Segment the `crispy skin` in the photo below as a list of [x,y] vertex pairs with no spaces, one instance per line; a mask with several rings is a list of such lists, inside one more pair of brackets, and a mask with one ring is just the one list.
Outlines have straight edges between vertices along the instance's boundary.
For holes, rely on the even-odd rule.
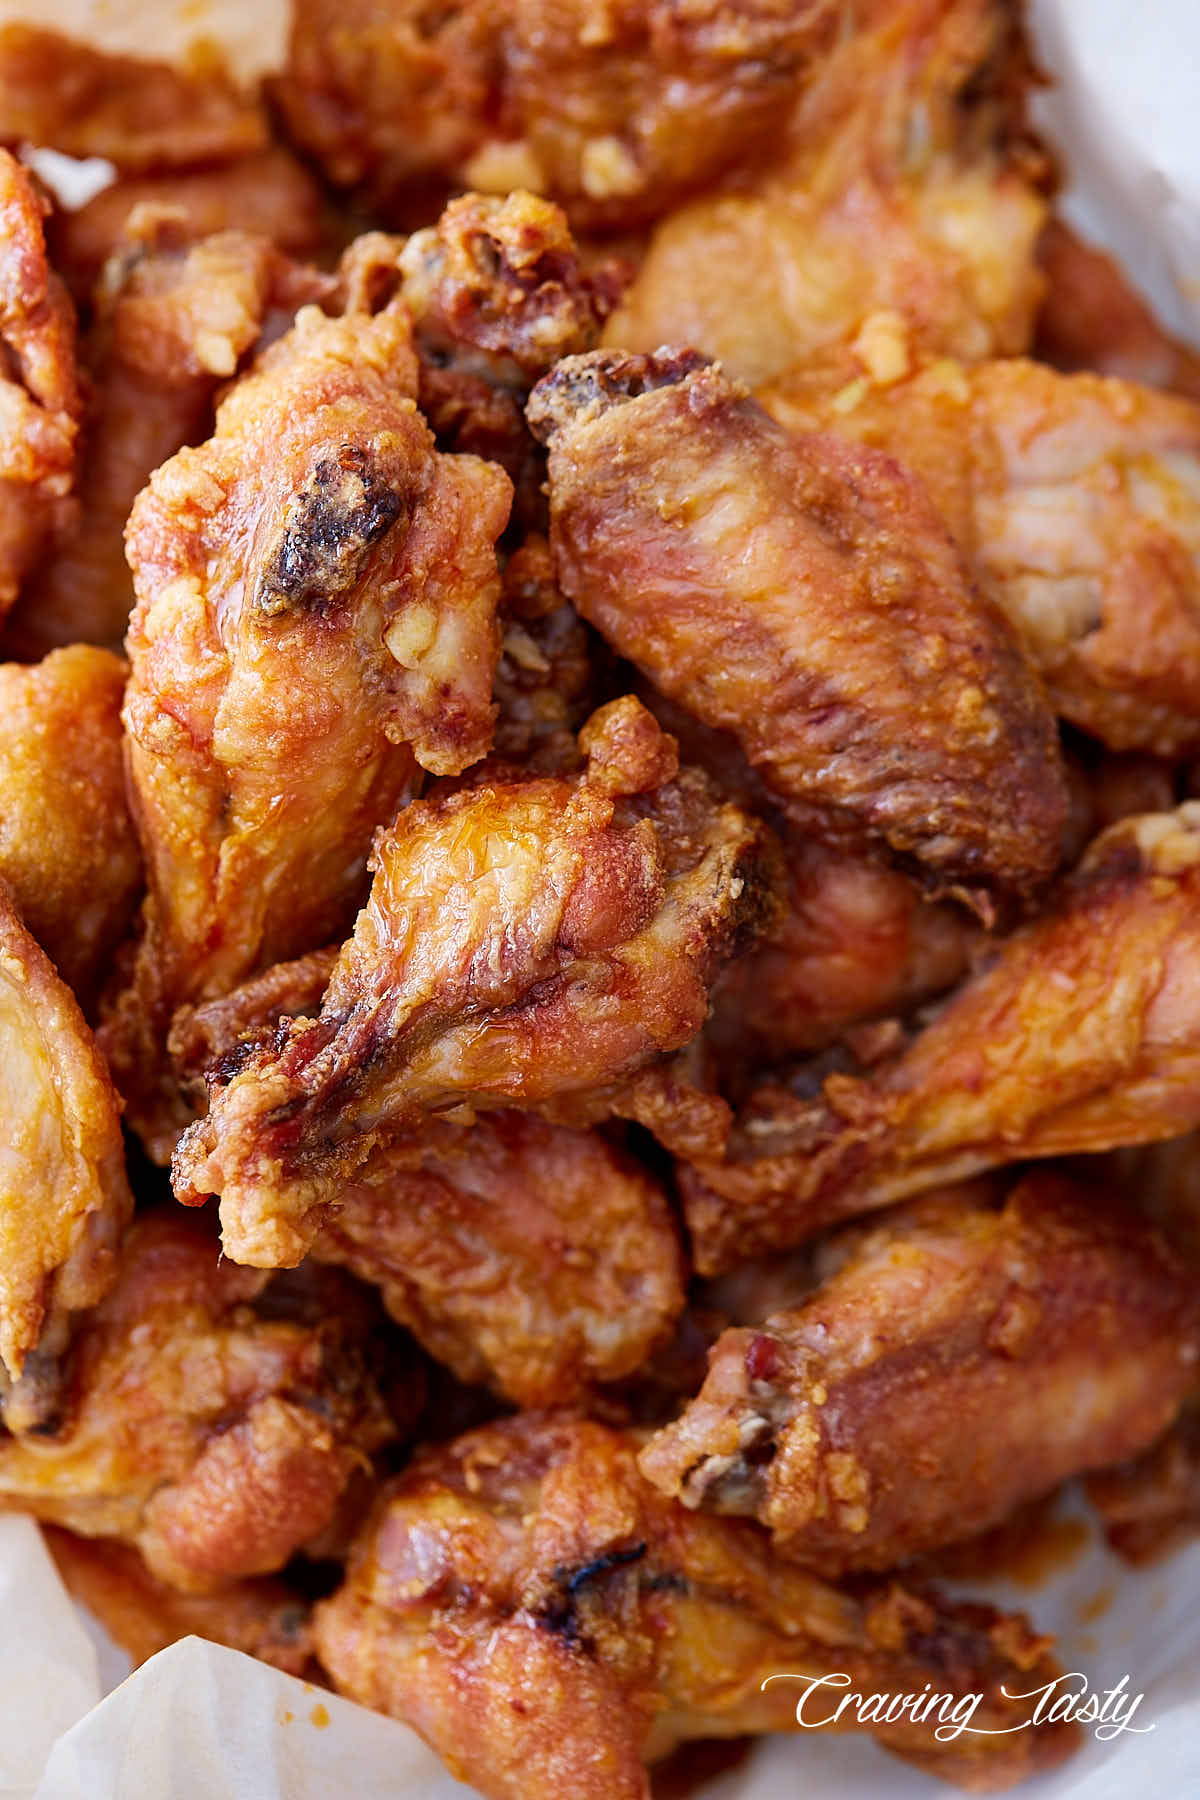
[[884,448],[920,476],[988,593],[1010,619],[1060,714],[1115,750],[1144,750],[1163,756],[1195,755],[1200,744],[1200,405],[1127,382],[1088,374],[1065,375],[1018,358],[967,366],[917,353],[897,315],[869,319],[852,348],[796,370],[758,396],[775,418],[797,433],[828,429],[859,444]]
[[783,836],[788,879],[785,910],[755,948],[727,968],[714,992],[714,1014],[706,1033],[727,1066],[774,1063],[795,1053],[823,1049],[859,1023],[905,1013],[953,987],[968,970],[972,955],[988,941],[977,925],[958,906],[929,904],[912,881],[897,871],[844,853],[794,831]]
[[50,556],[25,588],[10,620],[6,641],[10,653],[29,660],[58,645],[87,641],[121,649],[135,597],[123,540],[132,502],[157,466],[212,430],[216,392],[244,363],[263,333],[277,328],[302,304],[331,290],[332,280],[287,262],[266,239],[230,231],[194,244],[176,214],[147,211],[134,218],[108,267],[85,348],[94,394],[78,481],[80,511],[57,534]]
[[611,228],[650,219],[757,149],[785,120],[807,64],[831,37],[836,9],[825,0],[631,0],[598,8],[588,0],[459,0],[432,11],[413,0],[300,0],[294,9],[288,68],[271,89],[287,131],[336,185],[361,189],[374,211],[401,221],[432,192],[471,186],[495,193],[526,187],[563,203],[576,225]]
[[[344,1588],[314,1611],[316,1653],[343,1693],[408,1722],[443,1756],[452,1772],[493,1800],[568,1793],[580,1800],[650,1800],[645,1766],[689,1739],[795,1728],[796,1681],[762,1682],[785,1671],[845,1670],[862,1693],[978,1692],[983,1696],[974,1724],[998,1730],[1026,1715],[1000,1691],[1024,1693],[1053,1676],[1054,1665],[1024,1619],[886,1583],[852,1596],[771,1559],[762,1536],[741,1522],[698,1516],[658,1495],[636,1472],[637,1437],[563,1415],[528,1413],[423,1454],[384,1494],[351,1559]],[[1076,1729],[1056,1727],[937,1743],[929,1726],[895,1723],[875,1731],[876,1742],[935,1774],[978,1790],[1005,1787],[1070,1753]]]
[[20,1379],[34,1351],[55,1352],[74,1312],[98,1302],[112,1281],[117,1243],[133,1207],[126,1177],[117,1097],[75,999],[20,920],[9,896],[0,888],[0,1102],[3,1154],[0,1170],[0,1359],[5,1421],[13,1431],[34,1420],[40,1406],[36,1366]]
[[309,172],[281,145],[272,146],[215,166],[122,177],[75,210],[55,212],[46,226],[53,264],[67,282],[78,304],[90,303],[103,267],[128,234],[131,217],[142,205],[172,213],[182,234],[192,241],[234,230],[269,239],[280,251],[298,259],[315,259],[329,249],[330,229],[323,190]]
[[361,1297],[329,1270],[321,1283],[294,1294],[270,1278],[223,1262],[207,1223],[169,1206],[139,1218],[124,1244],[116,1286],[77,1329],[67,1376],[65,1414],[52,1438],[0,1440],[0,1502],[91,1537],[116,1538],[139,1549],[153,1577],[186,1592],[218,1591],[231,1580],[274,1571],[329,1525],[349,1478],[394,1431],[367,1366],[370,1312]]
[[78,424],[84,406],[76,368],[75,315],[65,288],[47,263],[43,224],[44,205],[28,174],[7,151],[0,150],[0,393],[0,619],[9,610],[27,573],[36,565],[53,530],[65,513],[75,473]]
[[204,1075],[228,1057],[232,1068],[238,1066],[241,1045],[283,1019],[318,1011],[341,947],[332,944],[285,963],[274,964],[227,994],[194,1007],[179,1007],[172,1020],[168,1046],[177,1073],[195,1099],[197,1112],[203,1112],[207,1087]]
[[154,1577],[137,1551],[115,1540],[83,1538],[54,1525],[45,1525],[42,1531],[59,1573],[72,1596],[97,1620],[137,1666],[182,1637],[193,1635],[237,1649],[296,1676],[310,1676],[313,1670],[307,1606],[282,1580],[252,1577],[211,1594],[183,1594]]
[[105,650],[80,646],[56,651],[34,667],[0,663],[0,873],[23,920],[86,1010],[108,970],[112,954],[131,926],[142,884],[140,852],[125,794],[120,713],[126,673],[125,664]]
[[1110,1544],[1126,1560],[1137,1565],[1154,1561],[1194,1539],[1200,1527],[1200,1408],[1194,1398],[1165,1436],[1142,1456],[1122,1466],[1093,1474],[1086,1483],[1087,1496],[1102,1516]]
[[465,1383],[486,1384],[519,1406],[542,1406],[578,1400],[593,1384],[628,1377],[669,1334],[684,1302],[682,1249],[662,1188],[635,1161],[598,1135],[570,1130],[510,1111],[481,1118],[469,1128],[436,1121],[372,1159],[344,1188],[311,1253],[378,1286],[390,1316],[409,1328],[426,1350]]
[[559,584],[585,617],[661,689],[709,725],[730,731],[794,822],[853,847],[881,844],[919,868],[932,887],[1023,892],[1048,876],[1057,863],[1067,801],[1052,716],[1003,616],[975,589],[920,485],[886,456],[819,435],[790,437],[718,370],[686,351],[648,357],[602,352],[566,360],[535,389],[528,410],[535,432],[550,441],[551,540]]
[[327,318],[311,306],[222,402],[213,438],[157,469],[131,514],[126,543],[138,598],[129,633],[131,676],[125,708],[130,776],[150,887],[146,934],[132,987],[124,996],[105,1041],[154,1155],[166,1160],[183,1115],[155,1098],[167,1025],[174,1007],[221,995],[259,969],[328,941],[348,926],[363,895],[370,835],[418,785],[420,768],[455,774],[487,751],[491,735],[490,686],[498,648],[494,617],[500,582],[493,545],[507,518],[511,487],[502,472],[473,458],[440,456],[413,402],[417,376],[407,315],[398,304],[378,314]]
[[1023,1181],[1000,1206],[959,1189],[927,1196],[830,1245],[834,1269],[799,1306],[773,1314],[758,1328],[725,1331],[711,1353],[705,1385],[677,1420],[657,1434],[640,1457],[641,1472],[665,1493],[706,1509],[756,1518],[769,1529],[778,1550],[823,1572],[890,1567],[913,1555],[982,1532],[1073,1475],[1137,1455],[1167,1427],[1194,1383],[1200,1351],[1200,1311],[1189,1272],[1149,1227],[1053,1173],[1041,1172]]
[[574,778],[503,776],[413,803],[375,843],[372,894],[339,958],[318,1017],[284,1021],[213,1094],[209,1115],[188,1131],[174,1159],[174,1191],[188,1205],[219,1193],[225,1248],[237,1260],[267,1266],[297,1262],[311,1244],[330,1205],[372,1150],[411,1130],[427,1112],[469,1103],[491,1109],[515,1105],[597,1116],[621,1108],[621,1084],[694,1037],[703,1023],[715,972],[763,918],[773,899],[767,833],[736,807],[721,804],[702,775],[677,771],[675,747],[636,701],[626,698],[595,714],[580,736],[588,767]]
[[847,15],[838,41],[803,94],[771,164],[681,208],[658,226],[630,290],[606,330],[608,345],[649,353],[662,343],[691,343],[720,358],[730,373],[758,384],[820,348],[850,337],[865,314],[883,305],[900,308],[928,349],[972,359],[1027,351],[1042,285],[1034,254],[1046,207],[1020,156],[1009,152],[1012,106],[1004,40],[1015,11],[1002,0],[869,0]]
[[19,22],[0,26],[0,142],[48,146],[76,157],[102,157],[127,174],[224,160],[263,148],[267,141],[265,119],[255,103],[239,94],[215,60],[190,72],[165,62],[113,55],[51,30]]
[[1067,372],[1090,371],[1169,390],[1200,401],[1200,353],[1169,337],[1117,263],[1102,250],[1079,239],[1061,219],[1052,219],[1042,234],[1038,255],[1047,286],[1038,315],[1035,351],[1037,357]]
[[1174,1137],[1200,1124],[1200,1026],[1195,997],[1200,954],[1200,806],[1189,802],[1175,812],[1122,821],[1101,836],[1043,916],[1002,943],[992,964],[970,979],[902,1055],[872,1078],[832,1075],[815,1101],[766,1090],[731,1137],[728,1160],[680,1172],[697,1265],[708,1272],[810,1236],[823,1226],[976,1172],[1027,1158],[1098,1151]]

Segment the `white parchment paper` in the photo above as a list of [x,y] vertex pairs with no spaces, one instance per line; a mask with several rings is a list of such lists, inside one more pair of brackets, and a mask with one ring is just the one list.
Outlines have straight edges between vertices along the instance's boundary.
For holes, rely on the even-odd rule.
[[[407,1729],[228,1650],[187,1639],[162,1653],[100,1698],[121,1658],[102,1653],[71,1603],[32,1522],[0,1515],[0,1800],[346,1800],[451,1800],[468,1794]],[[1200,0],[1031,0],[1039,58],[1057,87],[1038,101],[1038,122],[1067,155],[1072,177],[1064,208],[1080,232],[1114,250],[1172,330],[1200,343]],[[1054,1631],[1074,1688],[1101,1695],[1116,1683],[1141,1698],[1128,1730],[1103,1742],[1092,1736],[1068,1766],[1019,1790],[1031,1800],[1196,1800],[1200,1793],[1200,1544],[1149,1571],[1127,1571],[1094,1536],[1086,1549],[1038,1590],[973,1583],[967,1591],[1030,1611],[1038,1627]],[[250,74],[277,61],[283,39],[286,0],[4,0],[0,0],[0,18],[36,17],[120,50],[176,54],[199,32],[217,37]],[[703,1788],[706,1800],[932,1800],[950,1790],[879,1753],[869,1741],[809,1731],[763,1743],[746,1765]]]

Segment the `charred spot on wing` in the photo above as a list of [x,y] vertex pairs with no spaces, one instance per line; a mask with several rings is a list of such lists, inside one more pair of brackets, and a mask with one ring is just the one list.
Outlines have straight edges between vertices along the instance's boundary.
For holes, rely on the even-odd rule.
[[281,527],[257,583],[253,604],[265,615],[275,616],[302,608],[320,611],[354,586],[362,574],[371,549],[405,512],[404,497],[373,467],[369,451],[349,443],[318,459],[307,482],[288,502]]
[[651,355],[604,349],[563,358],[534,388],[526,408],[526,418],[532,434],[545,445],[567,424],[587,422],[616,406],[663,387],[677,385],[696,372],[712,366],[711,359],[690,348],[664,348]]
[[578,1609],[593,1584],[611,1572],[640,1562],[647,1554],[649,1546],[645,1541],[627,1548],[606,1552],[580,1566],[558,1565],[552,1572],[553,1592],[537,1611],[537,1623],[574,1646],[588,1649],[588,1639]]

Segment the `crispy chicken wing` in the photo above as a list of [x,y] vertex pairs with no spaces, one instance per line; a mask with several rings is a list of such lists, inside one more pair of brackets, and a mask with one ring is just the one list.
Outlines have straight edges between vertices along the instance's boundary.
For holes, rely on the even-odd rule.
[[78,209],[54,213],[45,228],[53,262],[79,304],[90,304],[103,267],[128,235],[132,216],[143,206],[171,215],[181,236],[193,241],[234,230],[268,239],[279,251],[298,259],[317,259],[329,246],[331,233],[324,194],[315,179],[283,146],[273,145],[233,161],[199,168],[119,178]]
[[977,1789],[1005,1787],[1070,1753],[1075,1727],[1014,1728],[1029,1711],[1003,1694],[1027,1694],[1057,1671],[1025,1620],[888,1583],[852,1596],[771,1559],[762,1535],[742,1522],[698,1516],[661,1497],[636,1472],[637,1437],[563,1415],[533,1413],[487,1427],[423,1455],[384,1494],[350,1561],[345,1587],[315,1610],[316,1653],[342,1691],[411,1725],[444,1757],[452,1772],[493,1800],[532,1800],[561,1792],[585,1800],[650,1800],[646,1766],[688,1739],[794,1728],[804,1681],[836,1669],[861,1693],[981,1695],[972,1723],[988,1733],[940,1743],[930,1726],[901,1721],[875,1729],[876,1742],[933,1773]]
[[331,1270],[305,1288],[223,1262],[206,1222],[169,1207],[140,1217],[125,1241],[116,1286],[78,1327],[64,1378],[63,1416],[36,1438],[0,1439],[0,1502],[88,1536],[114,1537],[139,1549],[153,1577],[186,1591],[218,1590],[232,1579],[272,1572],[328,1527],[349,1479],[395,1430],[368,1368],[372,1313],[361,1292]]
[[955,986],[988,940],[964,909],[924,901],[917,886],[900,872],[830,847],[797,831],[782,834],[788,875],[785,910],[756,946],[726,968],[714,993],[714,1014],[706,1032],[725,1065],[748,1066],[776,1063],[796,1053],[823,1049],[859,1023],[906,1012]]
[[121,648],[133,603],[133,585],[125,555],[124,530],[133,502],[153,471],[182,447],[211,432],[216,392],[242,365],[264,332],[276,330],[304,303],[332,290],[332,280],[287,262],[266,239],[231,231],[194,244],[176,214],[148,211],[136,216],[108,266],[85,351],[95,393],[77,485],[81,510],[61,531],[37,575],[27,583],[9,622],[6,643],[11,654],[30,659],[59,644],[90,642]]
[[21,917],[86,1010],[108,970],[111,956],[131,925],[142,884],[140,851],[125,795],[120,714],[126,674],[125,664],[105,650],[78,646],[56,651],[34,667],[0,663],[0,881],[7,883]]
[[432,11],[412,0],[297,0],[287,70],[273,85],[274,97],[291,137],[336,185],[361,189],[376,212],[401,218],[432,193],[470,186],[494,193],[525,187],[563,202],[575,223],[596,227],[624,226],[655,216],[757,149],[785,120],[810,59],[831,37],[837,9],[826,0],[622,0],[599,7],[588,0],[455,0]]
[[0,619],[9,610],[25,577],[36,566],[55,527],[64,517],[75,473],[78,426],[84,402],[76,368],[74,311],[65,289],[47,263],[43,223],[44,205],[28,174],[7,151],[0,150],[0,381]]
[[23,22],[0,25],[0,143],[48,146],[75,157],[102,157],[127,174],[219,161],[263,148],[268,140],[264,116],[252,100],[238,93],[215,58],[190,70],[169,63],[114,55],[57,32]]
[[372,894],[338,960],[318,1017],[287,1021],[218,1077],[209,1115],[189,1130],[174,1160],[175,1193],[189,1205],[219,1193],[225,1248],[236,1260],[265,1265],[296,1262],[312,1243],[330,1204],[375,1147],[388,1145],[431,1112],[469,1103],[492,1109],[515,1105],[604,1113],[614,1088],[696,1036],[707,1012],[709,988],[722,962],[750,935],[773,903],[774,865],[765,828],[716,796],[703,775],[678,769],[675,745],[629,697],[594,714],[579,738],[589,762],[575,778],[504,774],[416,802],[375,843]]
[[1175,396],[1091,374],[1064,375],[1027,360],[996,361],[970,367],[917,353],[897,315],[875,315],[851,348],[797,369],[758,396],[775,418],[797,433],[827,430],[866,446],[885,448],[921,477],[986,591],[1008,615],[1059,713],[1115,750],[1139,749],[1163,756],[1195,755],[1200,748],[1200,406]]
[[38,1352],[53,1356],[66,1334],[71,1314],[100,1300],[112,1280],[117,1243],[133,1206],[126,1178],[117,1096],[75,999],[20,920],[7,894],[0,888],[0,1248],[0,1398],[10,1430],[36,1421],[40,1406]]
[[248,1578],[208,1594],[182,1593],[153,1575],[136,1549],[114,1540],[85,1538],[50,1524],[42,1532],[63,1581],[72,1595],[130,1657],[135,1667],[179,1639],[193,1635],[242,1651],[298,1677],[313,1673],[308,1606],[284,1581],[268,1577]]
[[341,270],[350,309],[372,311],[399,286],[414,323],[414,340],[420,361],[419,401],[441,448],[478,454],[503,466],[515,485],[515,518],[526,527],[545,528],[545,455],[525,424],[524,403],[530,389],[561,357],[594,348],[621,281],[621,266],[609,261],[586,272],[560,208],[525,191],[501,199],[470,193],[451,201],[435,224],[404,240],[373,232],[356,239],[342,259]]
[[870,1078],[833,1075],[815,1100],[769,1090],[748,1107],[730,1141],[728,1160],[680,1172],[697,1264],[705,1272],[807,1238],[824,1225],[991,1167],[1029,1158],[1097,1151],[1179,1135],[1200,1123],[1200,1014],[1196,1001],[1200,948],[1200,805],[1189,802],[1174,812],[1123,821],[1102,834],[1042,917],[1001,943],[991,964],[969,980],[901,1055]]
[[679,209],[659,225],[626,298],[610,322],[605,340],[614,347],[650,352],[662,343],[690,343],[721,359],[731,373],[757,384],[792,366],[813,350],[850,337],[865,314],[883,305],[901,309],[924,346],[969,359],[1026,351],[1042,286],[1034,255],[1046,208],[1023,156],[1010,153],[1012,64],[1006,45],[1015,10],[1003,0],[868,0],[843,13],[843,30],[798,103],[789,130],[778,135],[771,164]]
[[777,800],[798,824],[853,846],[881,844],[919,868],[934,886],[1023,891],[1045,879],[1057,864],[1066,802],[1052,716],[1003,616],[976,590],[919,484],[885,456],[818,435],[790,438],[737,386],[690,351],[646,357],[603,352],[563,361],[535,390],[528,409],[534,430],[550,442],[551,540],[561,589],[621,654],[708,725],[731,730]]
[[669,1334],[684,1303],[682,1250],[669,1206],[661,1188],[634,1160],[598,1135],[558,1127],[530,1115],[510,1112],[481,1117],[472,1128],[436,1121],[376,1156],[343,1187],[311,1254],[340,1264],[380,1288],[386,1309],[463,1382],[489,1385],[517,1405],[540,1406],[577,1400],[594,1383],[628,1377]]
[[833,1270],[800,1305],[773,1314],[759,1328],[727,1330],[712,1351],[705,1385],[679,1418],[657,1434],[640,1457],[641,1471],[665,1493],[713,1511],[754,1517],[769,1528],[778,1549],[829,1574],[843,1569],[888,1568],[914,1554],[977,1534],[1072,1475],[1137,1455],[1169,1424],[1196,1379],[1200,1348],[1200,1309],[1190,1275],[1148,1226],[1051,1172],[1022,1181],[1001,1205],[969,1191],[947,1190],[902,1207],[828,1245]]
[[[490,743],[499,579],[494,544],[506,521],[512,489],[501,471],[471,457],[440,456],[414,403],[416,368],[406,312],[396,304],[377,314],[328,318],[311,306],[224,399],[209,443],[180,453],[155,473],[131,514],[127,542],[138,600],[128,639],[132,669],[125,710],[131,782],[151,887],[146,933],[136,972],[105,1037],[130,1098],[161,1093],[161,1048],[174,1006],[222,994],[258,969],[326,942],[348,926],[363,894],[370,835],[418,785],[420,769],[456,774],[486,752]],[[184,1115],[155,1099],[131,1115],[165,1161]]]

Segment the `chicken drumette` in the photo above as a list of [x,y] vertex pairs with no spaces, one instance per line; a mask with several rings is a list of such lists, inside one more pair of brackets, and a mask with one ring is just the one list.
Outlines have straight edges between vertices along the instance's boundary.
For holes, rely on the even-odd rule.
[[573,777],[527,777],[501,769],[414,803],[375,842],[372,894],[336,964],[318,1017],[289,1020],[218,1071],[209,1116],[188,1130],[175,1159],[175,1193],[192,1205],[219,1193],[226,1250],[238,1259],[260,1264],[295,1263],[309,1248],[331,1202],[376,1147],[386,1147],[432,1112],[466,1105],[541,1107],[578,1122],[654,1103],[637,1084],[639,1073],[692,1040],[705,1020],[710,986],[723,962],[750,937],[774,904],[775,859],[765,827],[717,795],[703,775],[679,768],[675,744],[636,701],[627,697],[595,713],[579,736],[587,766]]

